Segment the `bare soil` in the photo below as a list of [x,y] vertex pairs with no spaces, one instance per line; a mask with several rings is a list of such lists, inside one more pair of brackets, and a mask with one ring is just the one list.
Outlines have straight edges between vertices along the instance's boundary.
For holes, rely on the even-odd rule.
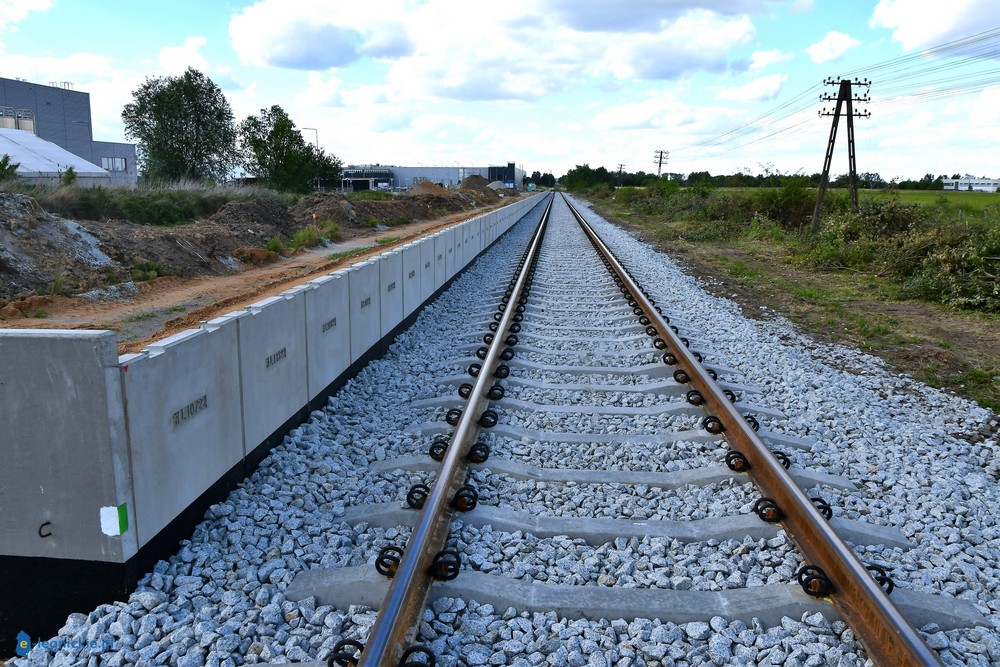
[[[268,200],[229,203],[211,218],[173,227],[142,226],[123,221],[71,221],[44,212],[30,196],[0,193],[0,328],[111,329],[119,334],[119,353],[136,352],[149,343],[280,292],[324,273],[481,213],[505,201],[491,191],[469,190],[399,196],[389,201],[350,200],[336,194],[310,194],[288,209]],[[337,243],[310,250],[289,251],[281,257],[263,247],[275,233],[287,241],[298,228],[335,221],[342,231]]]

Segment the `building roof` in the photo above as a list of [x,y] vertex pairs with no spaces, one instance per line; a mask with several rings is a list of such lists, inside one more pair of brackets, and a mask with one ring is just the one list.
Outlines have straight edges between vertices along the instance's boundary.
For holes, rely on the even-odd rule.
[[30,132],[23,130],[0,128],[0,156],[8,154],[12,163],[21,163],[15,172],[20,177],[57,176],[72,166],[78,176],[97,177],[111,177],[104,169],[91,163],[53,143],[42,139]]

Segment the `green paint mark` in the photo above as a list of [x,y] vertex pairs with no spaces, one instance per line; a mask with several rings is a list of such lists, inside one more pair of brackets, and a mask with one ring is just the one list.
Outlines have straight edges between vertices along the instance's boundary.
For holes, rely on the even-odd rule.
[[124,503],[118,506],[118,510],[119,534],[122,534],[127,531],[128,527],[128,522],[127,503]]

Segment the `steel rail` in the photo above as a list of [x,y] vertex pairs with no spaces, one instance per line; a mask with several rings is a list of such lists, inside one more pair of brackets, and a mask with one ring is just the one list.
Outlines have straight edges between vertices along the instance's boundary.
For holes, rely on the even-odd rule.
[[469,465],[465,455],[478,436],[480,415],[489,405],[488,391],[493,382],[493,373],[498,363],[516,307],[542,240],[552,205],[551,197],[524,257],[523,266],[469,397],[449,442],[441,467],[408,541],[360,657],[358,667],[396,667],[402,654],[413,641],[426,604],[432,581],[430,570],[435,556],[444,548],[450,532],[453,510],[451,503],[456,491],[465,481]]
[[822,569],[834,587],[830,599],[862,643],[872,661],[881,667],[944,665],[941,659],[906,620],[855,553],[837,534],[812,502],[681,340],[603,241],[563,195],[564,200],[592,242],[613,268],[677,359],[677,367],[688,373],[690,385],[703,395],[707,414],[719,419],[724,429],[723,433],[733,451],[741,452],[749,462],[749,474],[764,496],[773,499],[783,514],[782,525],[808,562]]

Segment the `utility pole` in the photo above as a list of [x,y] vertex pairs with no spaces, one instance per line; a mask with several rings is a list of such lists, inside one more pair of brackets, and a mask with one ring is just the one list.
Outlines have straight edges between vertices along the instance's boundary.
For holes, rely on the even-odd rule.
[[621,185],[621,178],[623,169],[625,165],[620,163],[617,165],[618,169],[618,178],[617,182],[620,187]]
[[654,150],[654,161],[658,166],[657,177],[660,177],[663,164],[667,161],[669,155],[669,151],[665,150]]
[[[870,102],[867,91],[871,84],[870,80],[848,79],[836,80],[829,78],[823,82],[827,85],[839,85],[837,97],[827,94],[819,96],[821,101],[836,101],[835,109],[831,112],[825,108],[818,112],[819,117],[829,116],[833,117],[816,204],[812,221],[812,231],[818,231],[821,210],[827,187],[839,120],[842,114],[842,107],[847,106],[843,113],[847,119],[849,161],[849,176],[852,207],[852,211],[857,212],[858,208],[856,151],[853,118],[858,117],[869,118],[871,114],[867,111],[853,111],[853,102]],[[853,96],[852,85],[866,86],[865,97]]]

